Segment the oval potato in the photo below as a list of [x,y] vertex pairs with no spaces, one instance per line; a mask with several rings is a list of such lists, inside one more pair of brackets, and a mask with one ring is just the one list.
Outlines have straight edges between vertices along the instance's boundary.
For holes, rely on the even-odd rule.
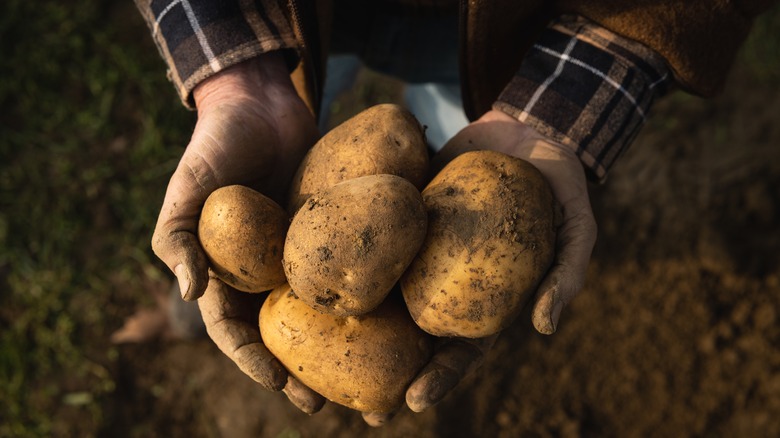
[[425,238],[427,218],[421,195],[411,183],[400,177],[392,175],[371,175],[348,180],[318,192],[311,196],[297,212],[290,225],[284,247],[283,264],[287,280],[301,300],[317,310],[343,316],[363,314],[375,308],[393,287],[411,262]]
[[287,210],[292,214],[316,191],[356,177],[379,174],[392,174],[406,178],[421,191],[427,181],[429,165],[429,157],[423,127],[409,111],[395,104],[379,104],[366,109],[333,129],[321,138],[308,152],[301,162],[291,185]]
[[239,290],[247,292],[262,292],[270,290],[286,282],[282,262],[284,242],[289,223],[288,215],[284,209],[273,200],[254,190],[244,186],[234,185],[217,189],[207,199],[202,210],[198,226],[198,237],[213,271],[222,281]]
[[296,379],[331,401],[362,412],[392,412],[404,403],[406,390],[416,375],[429,361],[432,355],[432,338],[417,327],[410,317],[399,296],[387,299],[375,311],[359,317],[340,317],[315,311],[297,298],[287,284],[271,292],[260,310],[259,325],[263,343]]
[[554,223],[554,198],[548,183],[534,166],[523,160],[493,151],[475,151],[460,155],[448,164],[429,184],[422,193],[429,217],[428,234],[421,250],[401,280],[403,295],[414,320],[423,330],[434,335],[479,338],[498,333],[514,320],[551,265],[554,254],[556,234]]

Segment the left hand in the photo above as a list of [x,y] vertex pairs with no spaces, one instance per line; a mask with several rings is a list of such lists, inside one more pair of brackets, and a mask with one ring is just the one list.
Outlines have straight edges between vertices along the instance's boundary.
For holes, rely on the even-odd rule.
[[[492,110],[463,129],[450,140],[433,160],[433,167],[436,172],[457,156],[467,151],[485,149],[497,151],[526,160],[538,168],[548,181],[563,213],[562,222],[558,229],[555,261],[538,288],[532,312],[532,324],[541,334],[552,334],[556,330],[562,309],[583,289],[587,268],[596,237],[596,223],[590,206],[585,175],[580,161],[572,151],[543,136],[530,127],[500,111]],[[421,412],[437,404],[465,377],[479,367],[498,336],[494,335],[484,339],[442,338],[432,359],[411,384],[406,393],[407,404],[412,411]],[[393,414],[362,414],[368,424],[379,426],[391,418]]]
[[555,260],[538,287],[532,312],[532,322],[537,331],[543,334],[551,334],[556,331],[562,309],[581,291],[584,286],[587,268],[596,239],[597,229],[587,190],[587,182],[581,162],[573,151],[543,136],[529,126],[500,111],[492,110],[463,129],[451,139],[434,159],[434,168],[439,170],[458,155],[471,150],[488,149],[523,159],[536,167],[547,180],[562,211],[561,223],[558,227]]

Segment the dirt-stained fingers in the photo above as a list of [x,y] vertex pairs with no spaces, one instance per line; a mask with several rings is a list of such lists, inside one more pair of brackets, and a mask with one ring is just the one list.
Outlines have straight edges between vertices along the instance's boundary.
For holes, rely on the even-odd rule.
[[498,335],[478,339],[456,338],[441,338],[433,357],[429,363],[418,375],[406,392],[406,403],[413,412],[422,412],[438,403],[464,378],[481,365],[487,353],[493,345]]
[[327,400],[324,397],[300,382],[289,374],[288,379],[283,391],[293,405],[305,413],[311,415],[321,410]]
[[227,356],[246,374],[265,388],[272,391],[282,390],[287,383],[288,373],[281,364],[268,350],[262,342],[258,326],[258,314],[262,295],[240,292],[228,286],[216,278],[211,277],[205,294],[198,301],[208,334],[222,352]]

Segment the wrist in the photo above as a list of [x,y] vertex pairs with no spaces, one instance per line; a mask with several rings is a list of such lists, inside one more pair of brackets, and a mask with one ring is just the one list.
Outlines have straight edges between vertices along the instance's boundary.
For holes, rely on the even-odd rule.
[[493,109],[487,112],[474,123],[483,126],[490,136],[490,141],[484,143],[487,148],[520,158],[528,160],[534,158],[549,158],[553,155],[559,159],[565,156],[576,159],[576,155],[573,150],[559,143],[540,133],[531,126],[500,110]]
[[290,79],[286,64],[282,55],[277,52],[271,52],[234,65],[208,78],[194,88],[193,97],[199,115],[208,110],[226,104],[247,103],[267,106],[270,101],[277,105],[279,96],[298,96]]

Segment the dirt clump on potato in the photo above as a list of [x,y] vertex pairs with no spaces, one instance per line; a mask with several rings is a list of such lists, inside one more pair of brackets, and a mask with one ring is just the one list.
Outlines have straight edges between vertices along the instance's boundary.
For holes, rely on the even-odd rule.
[[548,183],[537,169],[526,161],[493,151],[476,151],[462,154],[447,165],[425,188],[423,195],[429,218],[428,234],[422,248],[401,280],[404,298],[415,321],[426,331],[437,336],[483,337],[498,333],[514,320],[549,268],[554,256],[556,233],[554,226],[555,201]]
[[429,157],[423,127],[409,111],[398,105],[392,104],[378,104],[359,113],[328,132],[309,151],[300,164],[291,186],[287,210],[292,214],[315,192],[347,180],[363,176],[381,174],[391,174],[406,178],[421,191],[427,182],[429,167]]
[[427,218],[420,192],[404,178],[392,175],[371,175],[349,180],[318,192],[311,196],[293,218],[285,242],[283,260],[284,271],[288,281],[302,301],[317,310],[344,316],[364,314],[378,306],[396,283],[411,262],[425,238]]
[[259,326],[264,344],[297,380],[331,401],[359,411],[385,413],[394,411],[404,403],[406,389],[432,356],[432,337],[420,330],[410,317],[400,297],[400,291],[388,298],[375,310],[365,315],[344,317],[323,313],[313,309],[297,297],[288,284],[271,291],[260,311]]
[[215,190],[207,199],[202,210],[198,227],[198,238],[209,260],[213,272],[225,283],[243,292],[262,292],[270,290],[286,282],[282,262],[285,235],[290,224],[286,211],[273,200],[256,191],[244,186],[232,185]]

